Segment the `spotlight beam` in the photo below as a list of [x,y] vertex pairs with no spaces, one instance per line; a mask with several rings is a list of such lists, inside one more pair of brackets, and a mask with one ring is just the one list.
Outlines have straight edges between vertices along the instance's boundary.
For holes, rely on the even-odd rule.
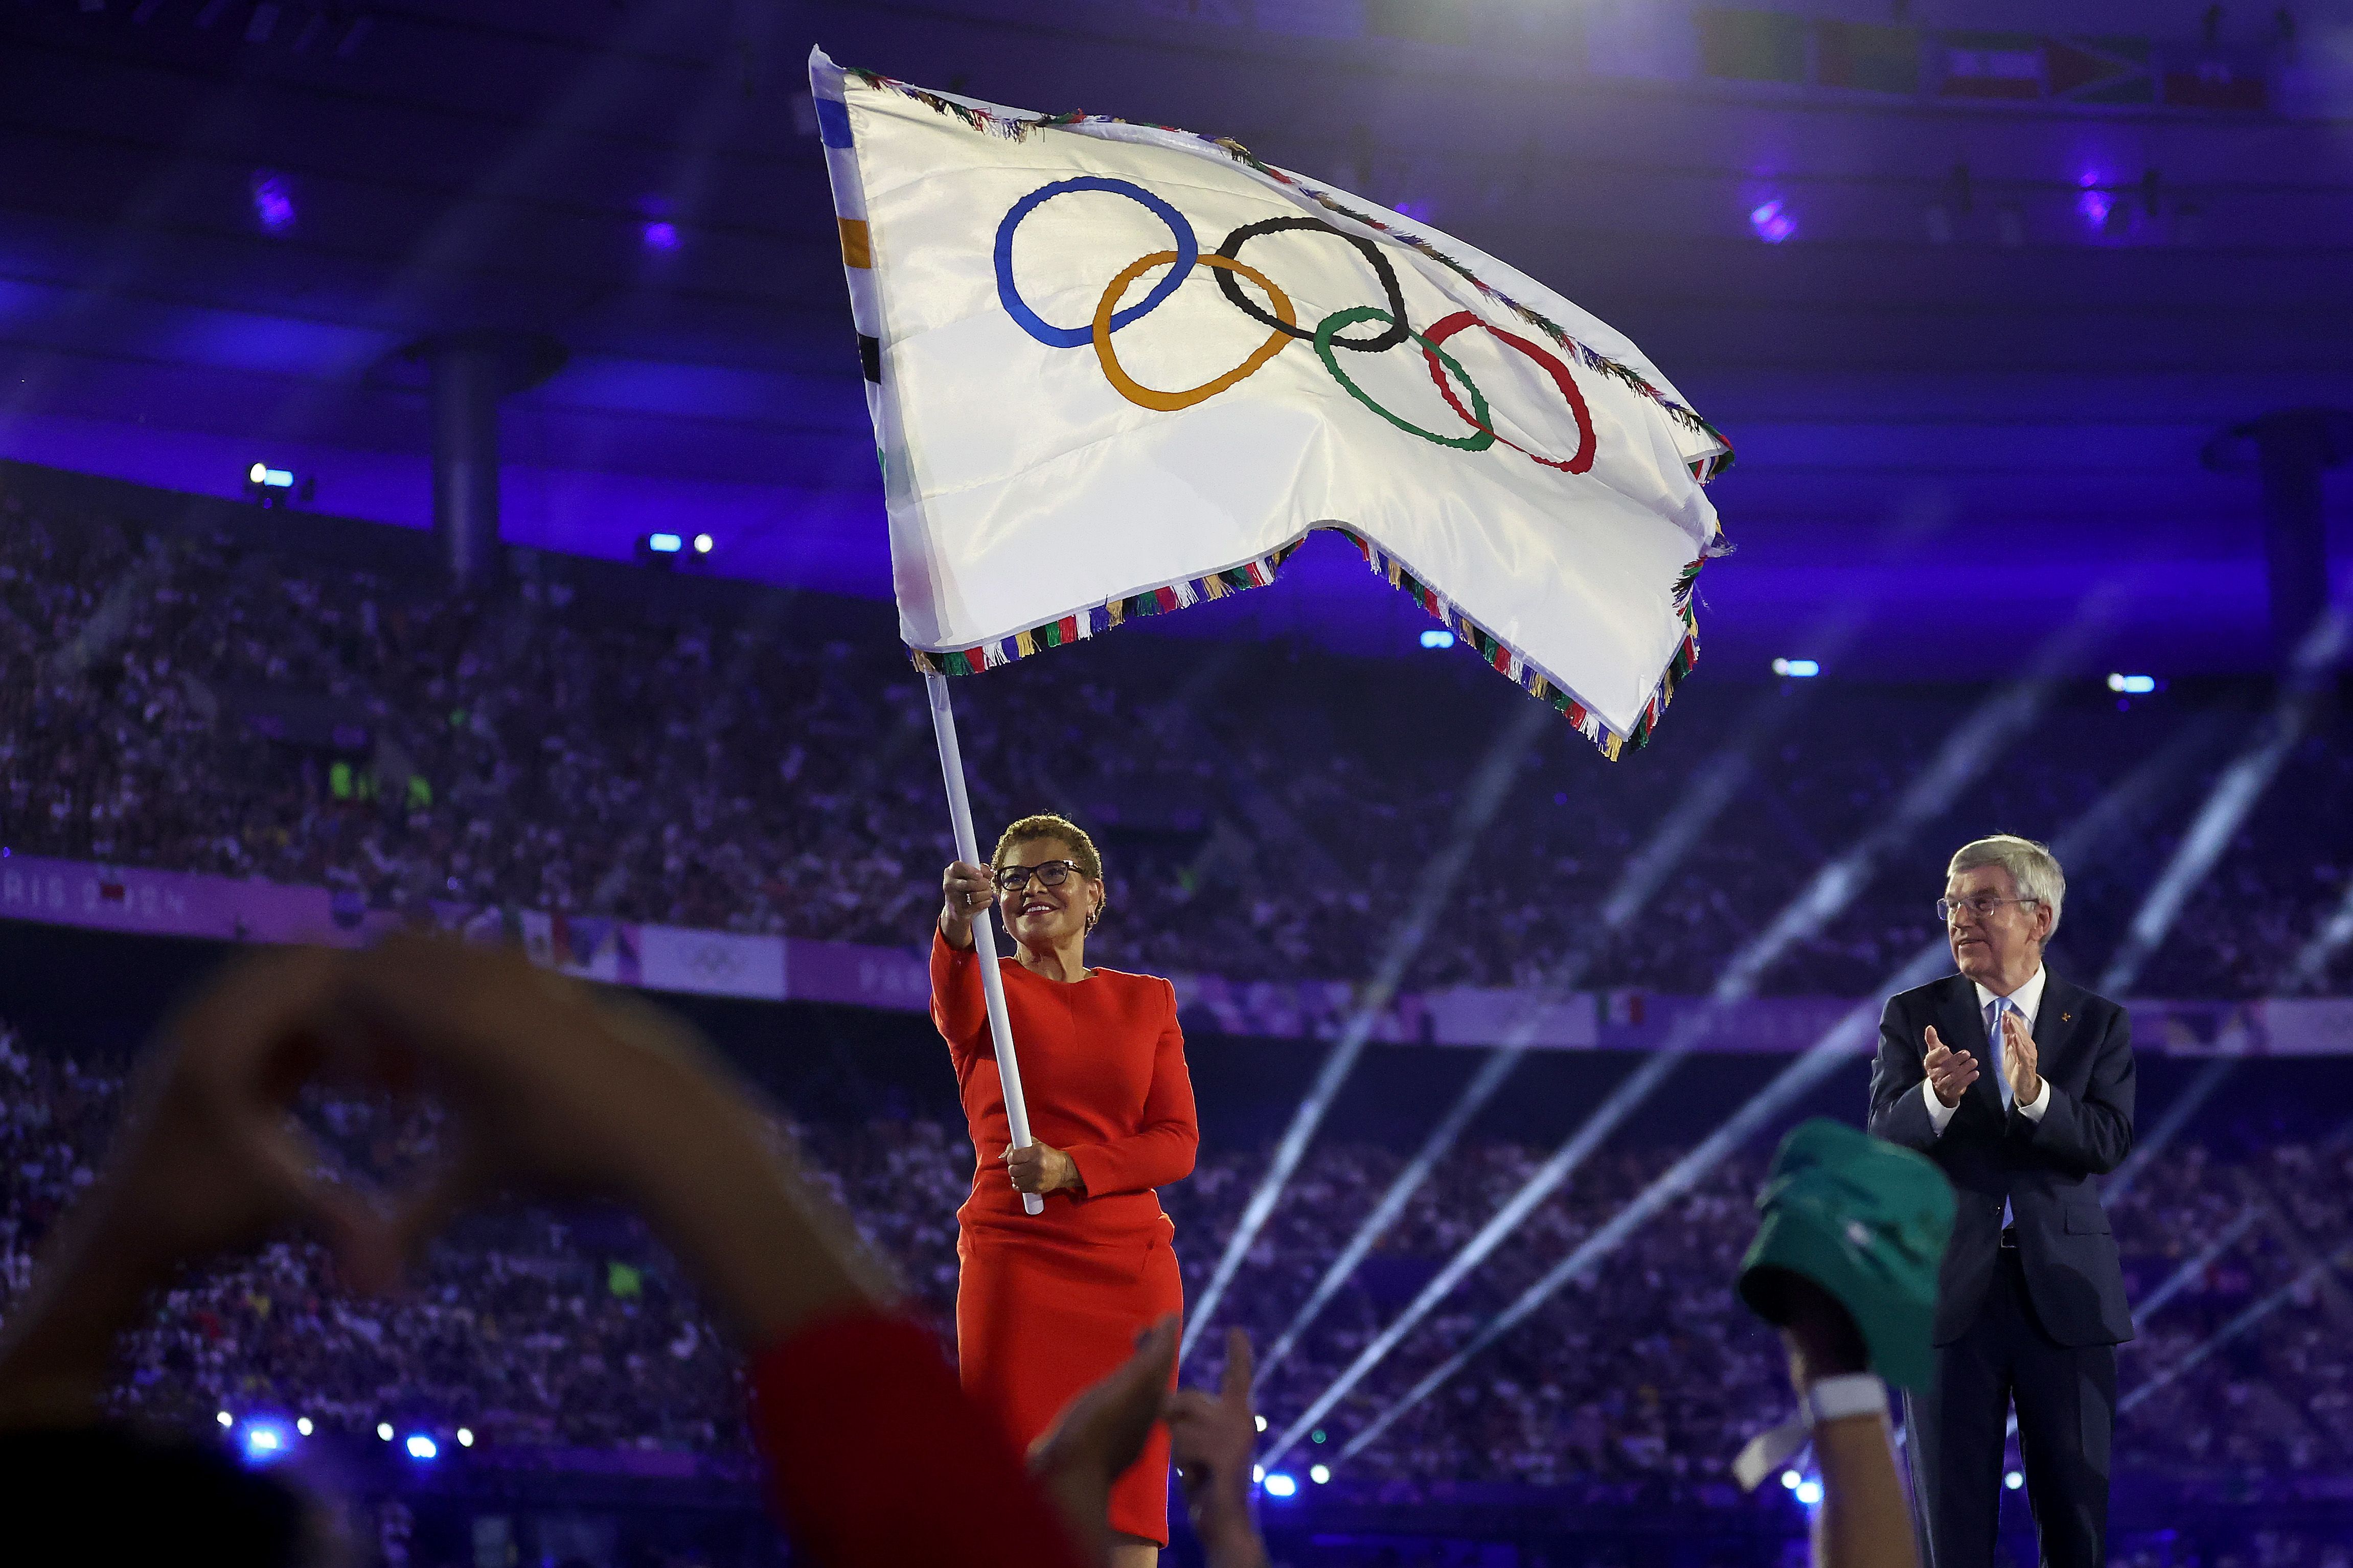
[[2306,730],[2317,704],[2317,678],[2343,651],[2348,628],[2348,612],[2335,605],[2316,622],[2299,645],[2269,719],[2265,742],[2227,767],[2135,917],[2126,938],[2103,978],[2101,992],[2118,997],[2137,982],[2142,969],[2162,944],[2189,897],[2205,882],[2215,864]]
[[2251,1205],[2196,1256],[2181,1264],[2139,1304],[2133,1313],[2136,1331],[2141,1330],[2149,1319],[2196,1279],[2202,1277],[2208,1268],[2263,1218],[2263,1211],[2260,1205]]
[[2331,917],[2310,939],[2299,953],[2292,968],[2286,988],[2289,993],[2318,990],[2330,963],[2349,943],[2353,943],[2353,878],[2348,878],[2344,897]]
[[[1471,1341],[1420,1380],[1342,1449],[1340,1460],[1351,1459],[1476,1356],[1532,1314],[1560,1288],[1594,1267],[1655,1215],[1688,1191],[1788,1105],[1834,1072],[1851,1067],[1875,1035],[1878,1005],[1861,1003],[1720,1128],[1646,1187],[1636,1198],[1481,1329]],[[1948,952],[1940,942],[1923,949],[1888,984],[1904,990],[1932,979],[1948,962]]]
[[2314,1285],[2334,1270],[2353,1265],[2353,1246],[2320,1258],[2229,1321],[2179,1361],[2126,1394],[2117,1404],[2116,1414],[2120,1416],[2195,1368],[2225,1344],[2253,1328],[2299,1292]]
[[[1272,1369],[1284,1360],[1476,1116],[1522,1059],[1547,1006],[1573,993],[1608,942],[1641,912],[1746,783],[1757,748],[1805,708],[1810,688],[1780,692],[1752,707],[1739,732],[1693,776],[1672,811],[1626,866],[1600,908],[1599,930],[1578,942],[1507,1030],[1504,1041],[1397,1177],[1258,1364],[1254,1388],[1263,1388]],[[1852,645],[1862,624],[1863,605],[1851,601],[1804,640],[1833,660]],[[1911,508],[1896,519],[1887,540],[1895,553],[1946,525],[1950,516],[1943,505]]]
[[1309,1327],[1400,1214],[1439,1161],[1444,1157],[1476,1114],[1514,1069],[1527,1048],[1524,1042],[1505,1045],[1495,1049],[1406,1167],[1399,1172],[1377,1205],[1334,1260],[1293,1320],[1260,1361],[1252,1386],[1262,1386],[1273,1369],[1287,1357]]
[[[2075,618],[2040,649],[2026,677],[1983,700],[1901,795],[1894,811],[1857,845],[1822,868],[1764,931],[1741,948],[1712,992],[1707,1005],[1685,1015],[1665,1044],[1624,1082],[1456,1255],[1389,1326],[1377,1334],[1268,1450],[1278,1459],[1362,1381],[1471,1269],[1485,1259],[1681,1062],[1718,1021],[1752,994],[1759,979],[1795,942],[1842,911],[1867,885],[1881,858],[1949,808],[1954,799],[2031,726],[2082,643],[2105,618],[2100,609],[2115,596],[2102,589]],[[1340,1456],[1348,1458],[1363,1446],[1361,1437]],[[1468,1351],[1448,1363],[1449,1371],[1468,1358]]]
[[1523,1059],[1547,1005],[1573,993],[1606,944],[1641,911],[1747,780],[1755,751],[1782,722],[1792,704],[1778,695],[1754,707],[1740,733],[1695,774],[1672,810],[1623,869],[1601,907],[1598,929],[1577,946],[1538,994],[1523,1007],[1501,1044],[1389,1186],[1258,1364],[1256,1385],[1261,1387],[1388,1229],[1470,1123]]
[[1423,867],[1411,905],[1391,931],[1379,964],[1279,1143],[1272,1163],[1256,1188],[1198,1303],[1188,1312],[1179,1359],[1188,1354],[1210,1323],[1227,1290],[1302,1159],[1332,1101],[1356,1065],[1381,1014],[1388,1005],[1467,868],[1476,844],[1493,820],[1527,750],[1555,721],[1548,707],[1524,702],[1492,742],[1457,810],[1449,843]]
[[[1659,1210],[1686,1191],[1788,1104],[1808,1092],[1831,1072],[1850,1065],[1873,1037],[1879,1004],[1861,1002],[1711,1137],[1652,1182],[1631,1204],[1496,1316],[1468,1343],[1413,1385],[1342,1449],[1340,1461],[1353,1458],[1511,1328],[1523,1321],[1569,1279],[1593,1268]],[[2063,861],[2085,858],[2128,824],[2199,748],[2204,736],[2193,727],[2147,761],[2056,838],[2053,848]],[[1878,990],[1899,991],[1925,983],[1947,968],[1950,954],[1944,941],[1929,943]],[[1314,1408],[1318,1418],[1338,1401],[1329,1393]],[[1359,1378],[1371,1363],[1362,1355],[1349,1372]]]
[[2151,1158],[2164,1150],[2181,1131],[2189,1120],[2235,1068],[2236,1058],[2221,1058],[2209,1063],[2182,1092],[2145,1139],[2137,1139],[2126,1163],[2101,1184],[2103,1201],[2114,1202],[2127,1194]]

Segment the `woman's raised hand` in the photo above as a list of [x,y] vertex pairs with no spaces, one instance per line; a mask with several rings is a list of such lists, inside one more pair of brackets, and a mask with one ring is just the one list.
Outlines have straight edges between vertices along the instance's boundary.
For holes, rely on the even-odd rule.
[[961,860],[949,863],[943,874],[944,902],[938,923],[943,935],[952,947],[965,950],[973,946],[973,921],[987,911],[994,895],[993,880],[987,868]]

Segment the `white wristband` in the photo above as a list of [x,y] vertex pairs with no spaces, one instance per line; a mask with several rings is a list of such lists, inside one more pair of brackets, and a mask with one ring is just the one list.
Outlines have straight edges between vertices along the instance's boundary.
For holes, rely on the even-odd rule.
[[1865,1415],[1884,1415],[1890,1407],[1885,1384],[1877,1376],[1866,1372],[1824,1378],[1812,1384],[1800,1403],[1800,1412],[1809,1431],[1828,1421]]
[[1744,1490],[1754,1490],[1765,1477],[1805,1447],[1813,1430],[1823,1423],[1862,1415],[1884,1415],[1890,1406],[1885,1384],[1876,1375],[1866,1373],[1830,1376],[1812,1384],[1799,1400],[1798,1413],[1789,1419],[1753,1438],[1734,1460],[1733,1475]]

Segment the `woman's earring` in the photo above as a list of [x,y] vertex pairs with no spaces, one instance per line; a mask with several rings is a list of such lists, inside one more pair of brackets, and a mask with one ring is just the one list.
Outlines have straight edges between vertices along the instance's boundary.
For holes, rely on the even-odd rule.
[[1094,929],[1101,917],[1101,909],[1099,907],[1090,911],[1085,923],[1085,930],[1090,932]]

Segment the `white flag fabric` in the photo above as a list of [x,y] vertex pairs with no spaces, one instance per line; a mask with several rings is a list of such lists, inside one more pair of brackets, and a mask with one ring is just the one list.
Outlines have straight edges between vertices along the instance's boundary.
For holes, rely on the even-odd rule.
[[1703,485],[1731,456],[1724,441],[1625,337],[1520,272],[1420,223],[1256,159],[1235,142],[1093,115],[1033,115],[839,68],[818,51],[810,69],[881,457],[902,637],[924,668],[965,674],[1145,615],[1266,583],[1311,529],[1334,527],[1493,666],[1558,708],[1609,753],[1644,739],[1698,647],[1690,595],[1700,565],[1725,548]]

